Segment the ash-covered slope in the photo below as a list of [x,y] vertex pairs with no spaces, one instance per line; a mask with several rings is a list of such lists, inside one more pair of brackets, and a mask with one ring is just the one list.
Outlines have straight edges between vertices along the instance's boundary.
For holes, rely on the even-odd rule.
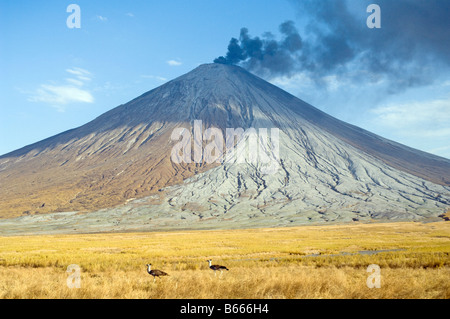
[[[123,224],[127,219],[130,225],[146,220],[146,225],[156,225],[161,218],[175,220],[182,224],[197,221],[221,221],[221,225],[237,222],[243,225],[289,223],[360,220],[376,218],[399,219],[414,219],[440,215],[450,204],[450,160],[412,149],[337,120],[280,89],[238,67],[219,64],[207,64],[106,113],[88,124],[0,157],[0,213],[3,217],[19,215],[24,211],[39,212],[72,211],[104,209],[91,215],[105,217],[126,214],[119,218]],[[277,164],[277,171],[265,175],[265,166],[252,163],[194,164],[175,164],[170,158],[174,143],[169,137],[175,128],[184,127],[192,131],[194,120],[201,120],[204,128],[280,128],[280,151],[278,156],[268,153]],[[75,218],[90,218],[87,214]],[[109,208],[127,202],[124,206]],[[148,214],[153,216],[150,224]]]

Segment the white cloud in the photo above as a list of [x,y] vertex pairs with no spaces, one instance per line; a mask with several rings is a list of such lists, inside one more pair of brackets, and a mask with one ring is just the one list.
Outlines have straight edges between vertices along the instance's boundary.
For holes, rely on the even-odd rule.
[[108,19],[106,17],[99,15],[97,15],[97,19],[103,22],[107,21]]
[[372,121],[377,131],[382,132],[386,132],[393,135],[395,140],[402,140],[404,144],[410,145],[423,150],[432,149],[432,153],[446,157],[450,154],[447,150],[448,142],[450,139],[450,99],[436,99],[427,101],[385,105],[374,109],[371,111],[375,116]]
[[84,81],[86,82],[91,80],[91,78],[87,76],[77,76],[77,77],[79,80]]
[[339,79],[338,78],[336,75],[327,75],[329,76],[324,76],[322,79],[324,82],[329,91],[334,92],[332,91],[337,91],[344,83],[344,81]]
[[155,79],[161,81],[167,81],[167,78],[159,76],[153,75],[141,75],[142,78]]
[[80,80],[72,78],[66,78],[66,81],[74,85],[79,86],[83,86],[84,84],[82,80]]
[[[433,149],[429,149],[428,152],[432,153],[441,154],[445,154],[446,151],[449,155],[450,153],[450,146],[444,146],[442,147],[435,148]],[[450,156],[449,157],[450,159]]]
[[435,131],[439,130],[443,132],[448,132],[450,129],[450,99],[438,99],[422,102],[415,102],[399,104],[392,104],[378,107],[371,111],[376,115],[376,121],[386,126],[402,128],[408,128],[413,127],[416,129],[427,127],[432,127]]
[[168,60],[167,63],[168,65],[173,66],[178,66],[182,65],[182,62],[175,60]]
[[92,103],[94,100],[92,95],[87,91],[74,86],[64,85],[59,86],[42,84],[36,91],[36,95],[31,98],[31,101],[44,102],[56,105],[63,105],[67,104],[71,102],[77,102]]
[[450,127],[445,128],[427,129],[421,129],[417,130],[416,134],[420,134],[422,137],[429,138],[444,138],[448,137],[450,140]]
[[134,14],[130,12],[126,13],[126,16],[131,17],[133,18],[134,16]]
[[91,80],[91,74],[89,71],[79,68],[65,69],[70,74],[75,77],[66,78],[66,84],[57,85],[53,84],[41,84],[31,95],[28,100],[34,102],[41,102],[49,104],[61,112],[65,110],[65,105],[73,102],[86,103],[94,103],[94,96],[87,90],[82,88],[85,84]]
[[405,103],[391,103],[375,108],[369,112],[372,113],[371,122],[369,130],[388,138],[412,147],[426,151],[430,153],[448,158],[450,158],[450,148],[449,144],[450,138],[450,98],[444,99],[433,99],[422,101],[416,101]]
[[295,74],[291,76],[278,76],[273,78],[269,80],[270,83],[304,100],[308,100],[311,102],[312,98],[311,96],[311,92],[317,92],[314,81],[305,73],[301,72]]
[[75,68],[67,69],[66,68],[66,72],[70,73],[74,75],[81,76],[90,76],[91,74],[90,72],[84,69],[77,67],[73,67]]

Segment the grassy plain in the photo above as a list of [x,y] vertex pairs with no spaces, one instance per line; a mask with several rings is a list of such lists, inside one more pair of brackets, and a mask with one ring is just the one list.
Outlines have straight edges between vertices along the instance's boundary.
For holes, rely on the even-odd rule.
[[[281,298],[450,298],[450,222],[419,223],[415,222],[289,227],[285,228],[137,233],[0,237],[0,298]],[[367,288],[366,281],[369,275],[367,268],[372,263],[381,267],[381,288]],[[67,279],[71,274],[65,271],[70,264],[80,265],[81,273],[81,288],[68,288]],[[154,281],[146,271],[146,263],[152,263],[153,267],[167,272],[171,275]],[[215,263],[226,265],[231,271],[216,276],[209,268],[206,260],[212,258]]]

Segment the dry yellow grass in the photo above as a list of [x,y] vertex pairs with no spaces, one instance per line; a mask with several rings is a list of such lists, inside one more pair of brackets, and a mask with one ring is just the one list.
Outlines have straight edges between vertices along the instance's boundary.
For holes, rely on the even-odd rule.
[[[312,226],[285,228],[144,233],[6,237],[0,238],[0,298],[446,298],[450,298],[450,222],[426,223],[363,224],[334,226]],[[369,264],[378,264],[381,268],[381,288],[367,288],[366,281],[369,274],[366,270]],[[68,288],[66,282],[69,275],[66,271],[69,264],[78,264],[81,269],[81,288]],[[155,268],[168,272],[171,276],[158,279],[153,284],[153,278],[147,274],[145,264],[151,262]],[[209,257],[231,269],[216,278],[206,262]],[[356,253],[362,250],[387,250],[401,249],[370,255]]]

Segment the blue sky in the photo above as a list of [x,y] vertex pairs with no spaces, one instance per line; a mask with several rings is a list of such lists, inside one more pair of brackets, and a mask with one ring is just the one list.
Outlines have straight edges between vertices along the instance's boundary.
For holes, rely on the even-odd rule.
[[[225,54],[230,37],[239,37],[240,28],[247,27],[251,36],[261,36],[267,31],[280,38],[279,25],[288,20],[293,21],[300,34],[306,38],[314,35],[311,27],[315,22],[329,27],[317,16],[302,10],[300,1],[198,1],[20,1],[0,1],[0,95],[0,155],[86,123],[104,112],[193,69],[200,64],[212,62],[214,58]],[[321,84],[311,78],[311,73],[300,70],[291,73],[267,76],[267,80],[334,116],[383,136],[419,149],[450,158],[450,75],[446,61],[441,61],[443,66],[435,72],[433,80],[385,94],[391,84],[382,75],[378,81],[361,82],[347,75],[362,67],[353,60],[345,61],[345,74],[340,67],[321,76]],[[69,29],[66,24],[67,6],[73,2],[81,8],[81,29]],[[367,29],[365,6],[360,1],[351,11],[363,22],[361,28]],[[339,19],[339,12],[333,8],[330,20]],[[375,33],[366,33],[369,38]]]

